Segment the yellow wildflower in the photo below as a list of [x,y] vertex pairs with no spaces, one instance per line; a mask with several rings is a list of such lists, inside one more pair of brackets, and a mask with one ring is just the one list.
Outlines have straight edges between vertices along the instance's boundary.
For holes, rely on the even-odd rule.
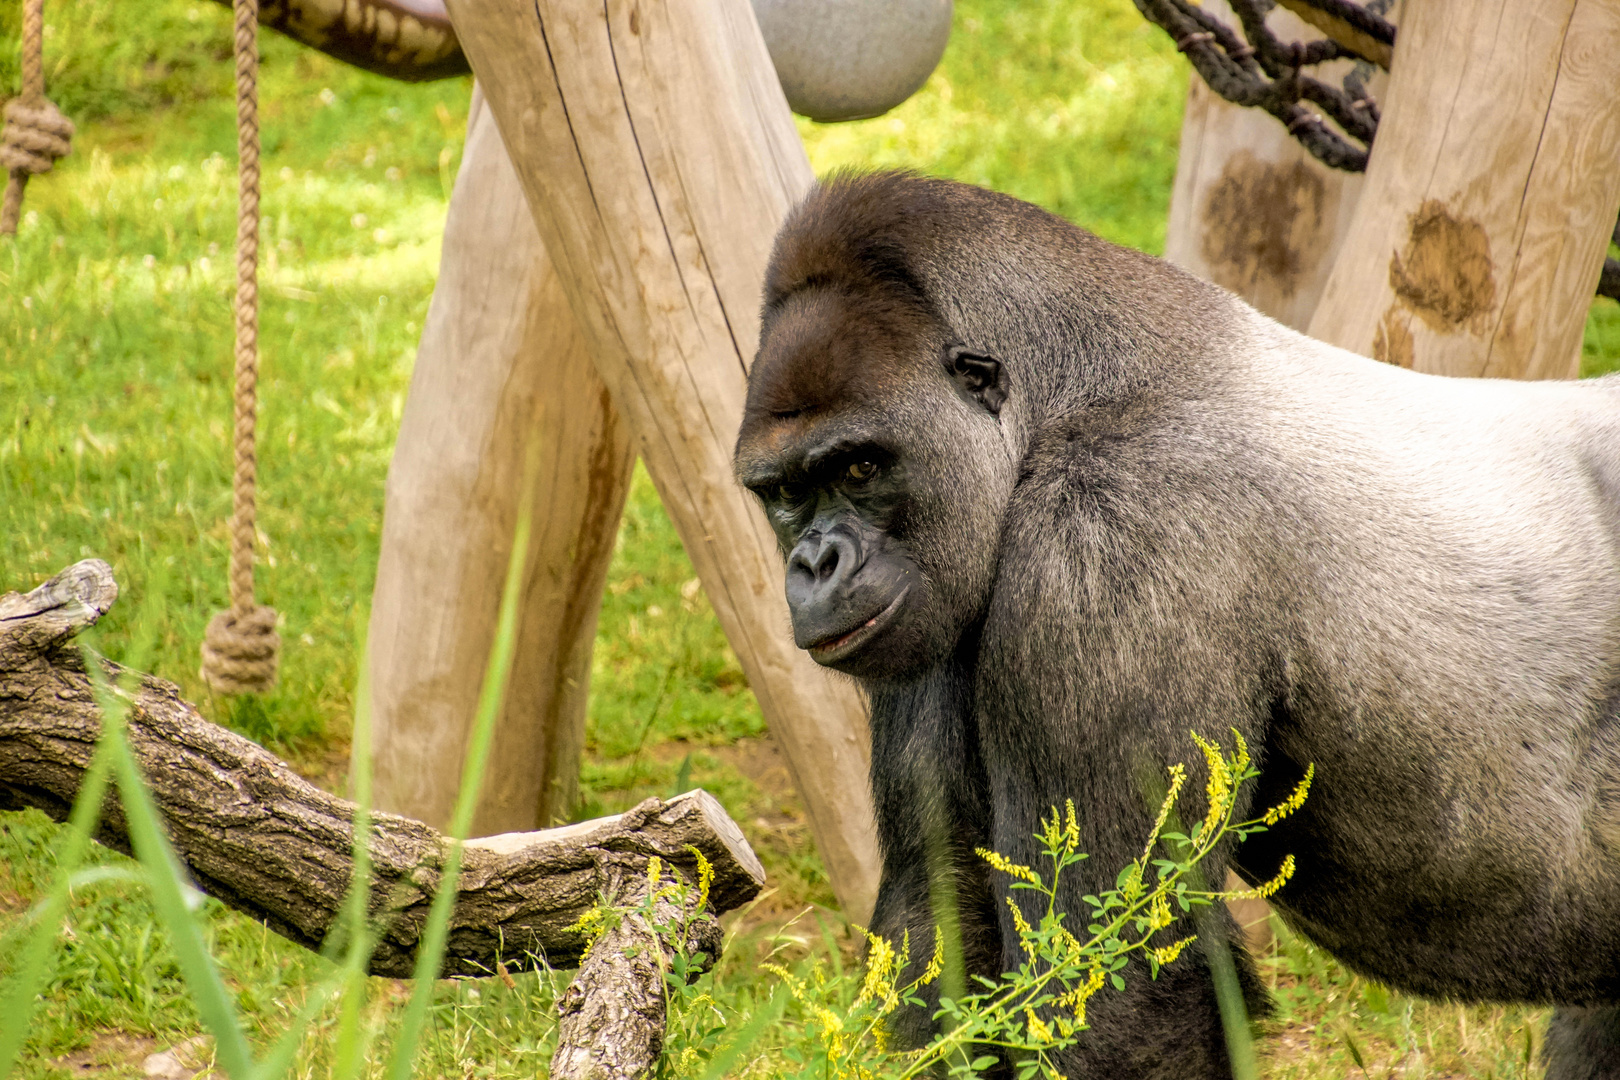
[[1173,920],[1173,917],[1169,909],[1168,900],[1165,894],[1161,893],[1153,899],[1149,909],[1149,933],[1169,926]]
[[608,928],[607,911],[599,905],[583,912],[575,922],[565,928],[565,932],[581,933],[585,938],[585,947],[582,955],[587,955]]
[[1246,773],[1251,762],[1251,756],[1245,741],[1239,731],[1235,728],[1230,728],[1235,740],[1236,749],[1232,764],[1232,775],[1236,778],[1240,778]]
[[1148,949],[1150,955],[1161,965],[1166,965],[1177,959],[1187,945],[1196,939],[1195,934],[1182,939],[1170,945],[1162,947]]
[[1287,800],[1267,811],[1262,820],[1264,824],[1271,825],[1297,811],[1306,799],[1314,774],[1314,762],[1308,765],[1304,776]]
[[1205,756],[1209,774],[1206,789],[1208,811],[1198,834],[1199,840],[1206,844],[1212,839],[1215,829],[1225,814],[1228,800],[1232,792],[1232,777],[1227,764],[1217,745],[1192,732],[1193,739]]
[[1145,856],[1143,860],[1130,864],[1126,869],[1126,876],[1119,890],[1122,896],[1129,902],[1133,902],[1142,894]]
[[1077,852],[1079,840],[1079,827],[1073,798],[1066,800],[1066,820],[1064,832],[1064,848],[1067,853],[1072,855]]
[[998,853],[981,848],[977,848],[975,852],[995,869],[1038,886],[1041,884],[1039,876],[1029,867],[1013,863]]
[[1034,961],[1036,954],[1036,945],[1032,938],[1034,932],[1011,897],[1007,897],[1006,903],[1010,910],[1020,939],[1021,946],[1030,960]]
[[659,856],[654,855],[649,858],[647,870],[647,879],[650,887],[656,889],[661,879],[662,861]]
[[1276,893],[1292,876],[1295,871],[1295,860],[1293,854],[1288,854],[1284,859],[1277,875],[1272,879],[1253,888],[1222,893],[1225,898],[1232,899],[1268,898]]
[[865,1003],[893,996],[890,986],[895,964],[895,951],[886,939],[868,932],[867,936],[871,946],[867,961],[868,967],[853,1007],[858,1008]]
[[698,904],[699,910],[708,904],[710,888],[714,878],[714,871],[712,866],[700,850],[695,845],[686,845],[687,850],[693,855],[697,866],[699,881],[699,899]]
[[1034,1013],[1032,1009],[1025,1008],[1030,1041],[1037,1043],[1050,1043],[1055,1039],[1051,1027],[1039,1019]]
[[1077,1029],[1086,1027],[1086,1001],[1103,986],[1106,975],[1102,967],[1093,967],[1090,971],[1086,982],[1068,994],[1061,997],[1058,1004],[1072,1008],[1074,1014],[1073,1024]]
[[927,985],[933,982],[942,972],[944,957],[944,936],[936,927],[935,936],[935,947],[932,957],[918,981],[918,985]]
[[1170,785],[1162,804],[1142,856],[1144,861],[1149,857],[1170,814],[1185,782],[1186,774],[1185,766],[1179,762],[1169,768]]

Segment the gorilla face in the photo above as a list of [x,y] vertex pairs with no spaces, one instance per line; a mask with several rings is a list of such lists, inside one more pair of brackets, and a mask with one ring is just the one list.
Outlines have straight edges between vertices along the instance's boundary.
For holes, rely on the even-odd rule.
[[835,295],[798,296],[767,320],[737,451],[738,479],[760,498],[786,560],[786,588],[796,643],[820,663],[863,679],[894,679],[925,669],[946,655],[986,605],[993,576],[1000,518],[1010,487],[1010,456],[1000,435],[998,414],[1007,395],[1005,374],[996,360],[945,342],[925,321],[864,317]]

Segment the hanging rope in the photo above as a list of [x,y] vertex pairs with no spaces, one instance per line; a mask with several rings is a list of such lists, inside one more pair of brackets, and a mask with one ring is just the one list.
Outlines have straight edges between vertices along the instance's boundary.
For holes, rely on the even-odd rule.
[[55,161],[69,153],[74,126],[44,95],[43,57],[43,0],[23,0],[22,78],[20,95],[6,105],[4,130],[0,137],[0,164],[9,174],[0,211],[0,234],[15,235],[19,222],[24,189],[30,176],[50,171]]
[[231,694],[267,692],[274,684],[280,640],[275,631],[276,611],[255,603],[253,583],[253,558],[255,537],[257,342],[258,327],[257,260],[259,223],[259,137],[256,84],[258,64],[257,33],[258,0],[235,0],[235,48],[237,79],[239,188],[235,317],[235,354],[234,495],[229,576],[231,610],[216,614],[208,625],[202,647],[202,677],[218,692]]

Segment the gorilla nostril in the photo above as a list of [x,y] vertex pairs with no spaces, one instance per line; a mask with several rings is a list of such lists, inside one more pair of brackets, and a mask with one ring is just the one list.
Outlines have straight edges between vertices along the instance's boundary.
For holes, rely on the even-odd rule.
[[823,582],[829,579],[836,571],[840,561],[838,546],[834,544],[827,544],[820,553],[814,571],[817,580]]

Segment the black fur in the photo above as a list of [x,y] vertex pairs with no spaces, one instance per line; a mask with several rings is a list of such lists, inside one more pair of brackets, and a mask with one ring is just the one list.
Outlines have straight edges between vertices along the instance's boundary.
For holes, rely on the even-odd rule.
[[[1364,973],[1421,994],[1604,1006],[1620,1001],[1620,517],[1620,386],[1518,388],[1430,379],[1356,359],[1283,330],[1216,288],[1012,199],[952,183],[889,173],[834,178],[814,191],[783,226],[768,270],[762,336],[737,451],[737,476],[760,496],[783,546],[796,636],[820,661],[860,678],[872,701],[872,779],[885,866],[873,929],[928,957],[941,896],[954,898],[968,970],[991,975],[1019,961],[1004,887],[971,852],[980,845],[1032,864],[1039,817],[1072,796],[1091,857],[1064,880],[1070,912],[1138,853],[1157,805],[1150,789],[1171,762],[1202,770],[1190,733],[1248,739],[1265,774],[1246,809],[1280,801],[1313,762],[1318,782],[1300,814],[1204,868],[1218,882],[1230,866],[1252,883],[1270,878],[1289,852],[1300,869],[1275,902],[1292,924]],[[1223,911],[1177,964],[1093,999],[1090,1031],[1062,1063],[1071,1077],[1225,1076],[1226,1052],[1204,950],[1233,931]],[[1561,1077],[1605,1077],[1614,1015],[1561,1012],[1547,1050]],[[913,1041],[926,1036],[929,1020],[917,1012],[900,1025]],[[1239,949],[1239,976],[1258,1005],[1252,969]],[[1202,817],[1201,794],[1188,794],[1182,816]]]

